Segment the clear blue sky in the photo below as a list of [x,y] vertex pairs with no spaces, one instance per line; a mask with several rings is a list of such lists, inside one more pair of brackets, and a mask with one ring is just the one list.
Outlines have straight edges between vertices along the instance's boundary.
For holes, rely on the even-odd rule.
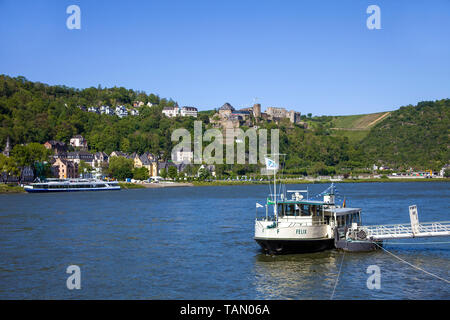
[[[277,106],[317,115],[338,115],[386,111],[424,100],[450,98],[450,1],[343,1],[207,0],[111,1],[101,0],[10,1],[0,0],[0,72],[12,76],[22,75],[31,80],[80,88],[95,86],[123,86],[174,99],[181,105],[191,105],[203,110],[219,107],[226,101],[237,107],[249,106],[256,96],[264,109],[268,106]],[[81,7],[81,30],[69,30],[66,26],[66,8],[73,3]],[[370,30],[366,28],[367,8],[371,3],[381,7],[381,30]]]

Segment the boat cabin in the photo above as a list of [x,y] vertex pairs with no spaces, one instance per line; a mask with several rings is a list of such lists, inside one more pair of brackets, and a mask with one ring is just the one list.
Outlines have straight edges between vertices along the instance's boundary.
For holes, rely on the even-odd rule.
[[267,199],[267,207],[272,206],[274,207],[274,220],[302,220],[306,222],[310,221],[313,225],[318,224],[336,225],[338,228],[350,226],[354,223],[361,224],[361,208],[342,208],[329,203],[329,201],[318,201],[302,199],[303,200],[286,200],[274,201],[270,199]]

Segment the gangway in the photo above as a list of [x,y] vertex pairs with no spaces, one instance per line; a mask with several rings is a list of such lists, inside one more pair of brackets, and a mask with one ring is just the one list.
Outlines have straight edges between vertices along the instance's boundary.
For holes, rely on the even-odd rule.
[[359,228],[367,232],[367,238],[375,240],[401,239],[408,238],[428,237],[445,236],[450,236],[450,221],[446,221],[444,222],[430,222],[422,223],[418,224],[418,230],[413,230],[410,224],[398,224],[386,225],[364,226]]
[[372,225],[366,226],[357,226],[357,232],[360,239],[363,238],[373,240],[405,239],[406,238],[432,237],[443,236],[450,236],[450,221],[419,223],[418,214],[416,205],[414,205],[409,207],[411,224]]

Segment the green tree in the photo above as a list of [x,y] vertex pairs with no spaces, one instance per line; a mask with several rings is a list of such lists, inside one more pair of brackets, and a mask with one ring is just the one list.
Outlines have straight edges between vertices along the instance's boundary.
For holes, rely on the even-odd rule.
[[86,161],[81,160],[79,165],[78,167],[78,171],[80,174],[85,173],[91,173],[93,170],[92,166],[85,162]]
[[26,145],[15,145],[11,152],[12,156],[20,167],[30,166],[34,169],[35,162],[42,162],[47,161],[51,153],[51,152],[42,145],[38,143],[30,143]]
[[449,170],[448,168],[444,170],[444,177],[449,178],[450,178],[450,168]]
[[109,175],[119,180],[126,180],[124,179],[129,178],[133,177],[133,165],[134,163],[132,159],[128,159],[124,157],[113,157],[109,159]]
[[167,172],[167,171],[164,167],[162,170],[161,168],[160,175],[163,179],[166,179],[168,175]]
[[143,167],[139,168],[135,168],[133,171],[133,179],[140,180],[147,180],[149,177],[149,173],[147,168]]
[[0,154],[0,172],[2,173],[6,173],[7,175],[11,175],[18,176],[20,173],[20,169],[18,168],[16,163],[13,158]]
[[178,174],[177,169],[175,166],[170,166],[168,169],[168,176],[173,179],[175,179],[176,178]]
[[199,174],[199,178],[200,180],[204,180],[209,179],[211,175],[209,170],[208,170],[205,168],[200,168],[198,174]]

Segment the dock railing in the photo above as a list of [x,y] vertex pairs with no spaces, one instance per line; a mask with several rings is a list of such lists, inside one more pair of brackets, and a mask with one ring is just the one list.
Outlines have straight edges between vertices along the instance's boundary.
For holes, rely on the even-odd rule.
[[418,232],[414,232],[410,224],[398,224],[384,225],[362,226],[357,229],[365,230],[367,234],[367,238],[376,240],[408,238],[421,237],[444,236],[450,236],[450,221],[444,221],[442,222],[431,222],[419,223],[418,228]]

